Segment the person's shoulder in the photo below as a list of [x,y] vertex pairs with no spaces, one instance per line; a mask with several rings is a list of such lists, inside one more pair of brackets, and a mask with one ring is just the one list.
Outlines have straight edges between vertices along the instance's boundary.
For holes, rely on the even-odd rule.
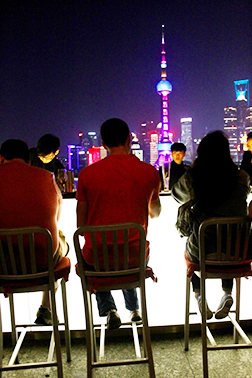
[[57,169],[65,169],[65,167],[61,161],[57,158],[55,158],[55,165]]
[[148,163],[141,161],[136,157],[136,158],[138,161],[139,169],[143,170],[147,172],[148,172],[152,173],[151,172],[155,174],[155,171],[157,175],[159,171],[152,165]]
[[94,163],[83,168],[82,169],[79,174],[79,177],[81,175],[91,174],[96,171],[100,171],[98,170],[103,169],[103,166],[107,164],[107,157],[104,158]]
[[28,164],[26,164],[27,169],[30,174],[38,177],[42,179],[46,179],[51,180],[53,177],[53,173],[43,168],[35,166],[32,166]]
[[238,174],[238,180],[244,182],[244,181],[248,181],[249,180],[249,176],[247,172],[243,169],[241,169],[243,168],[239,169]]
[[192,168],[190,165],[184,164],[183,165],[185,171],[190,171]]

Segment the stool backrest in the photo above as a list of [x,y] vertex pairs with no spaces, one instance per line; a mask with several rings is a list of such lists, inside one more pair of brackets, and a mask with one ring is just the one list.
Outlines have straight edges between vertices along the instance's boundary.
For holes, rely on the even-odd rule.
[[[44,228],[38,227],[26,227],[24,228],[0,229],[0,286],[4,284],[5,281],[12,280],[12,281],[19,280],[31,280],[35,278],[42,278],[48,276],[50,271],[53,278],[53,250],[52,237],[50,231]],[[41,254],[42,252],[45,256],[42,261],[47,261],[46,268],[45,266],[41,267]],[[44,246],[42,251],[41,245]],[[37,244],[39,247],[37,250]]]
[[[85,278],[85,285],[88,285],[88,278],[101,279],[111,279],[111,284],[116,281],[120,284],[123,280],[127,281],[126,277],[135,274],[138,281],[145,278],[146,256],[146,234],[144,229],[140,224],[134,223],[125,223],[123,224],[99,226],[84,226],[77,229],[74,235],[74,243],[77,256],[79,274]],[[79,237],[83,235],[91,240],[94,265],[92,270],[86,268],[83,257]],[[119,276],[122,280],[118,281]],[[130,239],[133,234],[133,240]]]
[[250,230],[251,226],[251,220],[247,217],[227,217],[223,218],[211,218],[203,221],[199,228],[199,254],[201,270],[208,266],[216,266],[229,268],[244,265],[252,261],[252,254],[248,247],[249,247]]

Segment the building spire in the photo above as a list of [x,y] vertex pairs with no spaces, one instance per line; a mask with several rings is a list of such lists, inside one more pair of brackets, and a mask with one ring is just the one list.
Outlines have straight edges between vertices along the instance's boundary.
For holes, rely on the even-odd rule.
[[162,25],[162,34],[161,65],[160,63],[161,69],[161,79],[156,87],[158,93],[161,97],[161,125],[162,123],[161,130],[160,141],[158,144],[158,148],[159,156],[158,160],[155,164],[157,167],[163,165],[163,162],[170,163],[171,159],[170,154],[171,156],[171,146],[172,142],[170,140],[169,112],[168,100],[168,96],[172,91],[172,87],[171,83],[167,79],[167,75],[166,70],[167,66],[166,57],[165,44],[164,29],[164,25]]
[[164,30],[164,25],[162,25],[162,43],[161,60],[161,77],[162,79],[166,79],[167,76],[166,71],[167,64],[166,59],[165,45]]

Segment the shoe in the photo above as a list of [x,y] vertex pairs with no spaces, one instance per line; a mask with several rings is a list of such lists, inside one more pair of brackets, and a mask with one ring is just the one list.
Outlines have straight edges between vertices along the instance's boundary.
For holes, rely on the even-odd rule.
[[[209,308],[207,302],[206,303],[206,316],[207,320],[209,320],[213,317],[213,313]],[[200,312],[201,314],[202,312],[202,302],[200,294],[197,298],[199,308]]]
[[231,295],[232,294],[225,294],[221,299],[221,301],[218,308],[215,313],[215,318],[217,319],[221,319],[225,318],[228,314],[230,309],[231,308],[233,303],[233,299]]
[[141,314],[140,313],[138,309],[134,309],[136,310],[130,311],[130,318],[131,322],[141,322],[142,320]]
[[40,306],[40,307],[37,313],[37,317],[35,321],[36,324],[43,325],[52,325],[52,317],[51,310],[45,307]]
[[115,309],[113,309],[109,311],[107,317],[107,328],[109,331],[112,330],[119,328],[121,325],[121,321],[120,317]]

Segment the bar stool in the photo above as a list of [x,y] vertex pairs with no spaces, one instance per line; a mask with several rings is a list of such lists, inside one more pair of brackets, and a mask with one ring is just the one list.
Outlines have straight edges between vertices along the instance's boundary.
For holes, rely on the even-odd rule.
[[[194,272],[199,272],[201,279],[200,295],[202,300],[201,327],[203,367],[203,374],[204,378],[208,378],[208,365],[207,352],[215,350],[231,349],[252,348],[252,343],[240,326],[240,278],[251,275],[251,265],[252,259],[248,257],[248,250],[251,221],[248,217],[228,217],[226,218],[213,218],[203,221],[199,228],[199,264],[195,264],[186,258],[187,269],[186,292],[186,300],[185,321],[184,334],[185,350],[189,350],[189,316],[196,313],[190,312],[190,284],[191,278]],[[218,345],[207,325],[206,318],[206,299],[205,280],[214,278],[236,278],[236,299],[235,310],[229,312],[228,317],[233,324],[234,334],[234,343],[226,345]],[[216,253],[207,256],[207,236],[209,239],[209,231],[212,238],[216,238]],[[244,342],[239,344],[238,339],[239,334]],[[211,345],[207,344],[208,339]]]
[[[1,308],[0,311],[0,378],[2,375],[2,371],[25,369],[42,368],[46,367],[46,376],[49,376],[50,366],[57,366],[57,370],[58,378],[63,377],[62,361],[61,354],[60,339],[58,326],[64,324],[67,355],[67,361],[71,360],[70,332],[69,330],[66,291],[65,283],[68,279],[70,271],[70,259],[64,256],[55,268],[53,262],[53,247],[51,234],[47,229],[39,227],[25,227],[27,228],[5,229],[0,229],[0,292],[9,298],[12,333],[12,341],[15,346],[8,365],[2,366],[3,338],[1,316]],[[53,328],[49,350],[47,362],[18,363],[18,354],[25,336],[29,332],[29,327],[36,327],[36,324],[27,324],[17,325],[15,321],[14,301],[13,294],[20,293],[36,292],[37,291],[49,291],[52,315]],[[64,322],[58,324],[56,309],[55,292],[55,281],[61,280],[62,297],[63,303]],[[45,258],[43,271],[38,265],[38,254],[35,253],[38,247],[38,243],[46,248],[47,253],[45,254],[40,250]],[[53,361],[54,346],[56,350],[56,361]],[[18,329],[21,328],[21,332],[18,338]]]
[[[84,300],[86,324],[87,354],[87,374],[88,378],[92,377],[93,369],[102,367],[111,366],[147,363],[149,370],[149,377],[154,378],[155,374],[151,345],[150,333],[148,325],[146,302],[145,286],[146,270],[148,275],[152,275],[151,267],[146,269],[146,236],[145,231],[141,225],[134,223],[125,223],[125,224],[98,226],[87,226],[78,228],[74,235],[74,243],[78,262],[77,269],[77,273],[81,279]],[[91,294],[97,290],[104,291],[123,289],[130,289],[140,287],[140,299],[142,314],[142,326],[144,356],[141,356],[136,323],[132,322],[132,326],[136,355],[135,359],[108,361],[104,361],[104,349],[106,325],[94,325],[93,320],[92,301]],[[92,250],[94,258],[94,271],[87,271],[85,268],[79,237],[88,233],[91,235],[92,245]],[[139,254],[135,253],[135,259],[139,260],[132,268],[129,261],[132,257],[129,246],[129,235],[132,230],[139,234],[138,240],[140,241],[139,250]],[[97,356],[96,335],[96,329],[101,329],[100,346],[100,357]],[[118,233],[121,237],[120,240],[124,240],[123,244],[118,242]],[[131,323],[124,323],[121,325],[130,325]],[[101,241],[99,245],[98,239]]]

